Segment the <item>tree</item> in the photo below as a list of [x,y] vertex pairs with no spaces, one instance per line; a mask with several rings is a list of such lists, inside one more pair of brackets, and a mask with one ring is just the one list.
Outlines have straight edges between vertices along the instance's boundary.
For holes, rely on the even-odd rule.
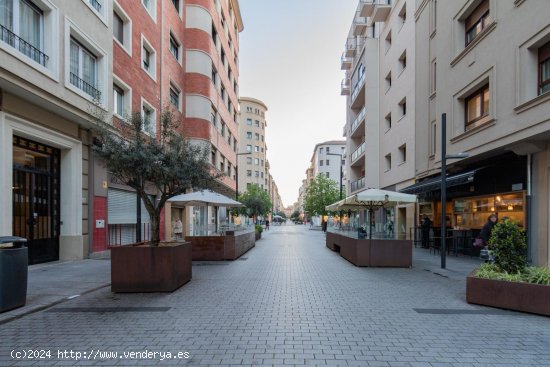
[[279,211],[274,214],[277,215],[278,215],[285,219],[287,219],[287,218],[286,214],[282,211]]
[[325,207],[339,200],[339,191],[338,184],[334,181],[325,177],[323,174],[319,174],[308,187],[304,203],[304,211],[310,216],[315,216],[319,215],[323,216],[328,214],[328,213]]
[[[96,115],[98,120],[96,133],[98,138],[93,150],[103,162],[108,170],[119,182],[123,183],[136,190],[150,216],[151,224],[151,246],[158,246],[160,239],[160,219],[161,211],[168,199],[177,195],[184,193],[189,189],[201,189],[208,188],[220,175],[214,174],[208,158],[209,154],[208,149],[194,145],[177,132],[178,127],[173,113],[168,108],[161,113],[160,130],[157,137],[150,136],[144,132],[150,127],[149,122],[144,120],[139,112],[125,119],[116,131],[100,117]],[[148,196],[147,191],[157,193],[154,197]]]
[[263,216],[268,214],[271,210],[272,204],[270,199],[268,193],[264,190],[257,184],[253,184],[248,187],[246,192],[239,196],[239,201],[246,206],[243,208],[249,216],[254,218],[254,222],[256,221],[256,217],[260,215]]
[[296,221],[294,220],[298,220],[300,216],[300,212],[299,210],[295,210],[291,215],[290,219]]

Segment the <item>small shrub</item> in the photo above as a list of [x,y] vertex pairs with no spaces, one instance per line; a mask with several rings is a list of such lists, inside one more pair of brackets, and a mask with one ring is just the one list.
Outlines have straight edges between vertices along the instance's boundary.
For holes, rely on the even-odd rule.
[[511,274],[515,274],[521,272],[525,267],[527,263],[526,256],[526,252],[527,248],[525,232],[516,224],[508,220],[503,221],[503,222],[496,224],[492,232],[489,242],[489,247],[494,257],[495,265],[504,272]]
[[255,231],[258,233],[262,233],[263,231],[263,227],[260,225],[256,224],[255,227]]
[[526,267],[523,272],[509,273],[503,271],[495,264],[485,263],[479,268],[475,274],[476,277],[481,278],[495,280],[518,282],[524,282],[533,284],[550,285],[550,268],[546,267]]
[[544,285],[550,285],[550,268],[546,267],[529,267],[525,269],[524,276],[525,280],[530,283]]

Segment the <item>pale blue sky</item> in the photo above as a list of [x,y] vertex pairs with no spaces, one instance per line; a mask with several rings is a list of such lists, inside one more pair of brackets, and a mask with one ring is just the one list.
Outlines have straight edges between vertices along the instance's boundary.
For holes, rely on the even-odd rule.
[[358,0],[239,0],[245,29],[240,35],[240,95],[262,100],[268,106],[266,136],[271,172],[278,186],[284,205],[288,206],[297,200],[299,188],[310,160],[315,144],[328,140],[344,140],[342,133],[345,122],[345,98],[340,95],[340,83],[344,75],[340,68],[340,59]]

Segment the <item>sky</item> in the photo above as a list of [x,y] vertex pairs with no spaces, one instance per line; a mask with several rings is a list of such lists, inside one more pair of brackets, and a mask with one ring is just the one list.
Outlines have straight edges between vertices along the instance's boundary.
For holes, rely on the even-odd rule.
[[245,30],[240,35],[239,68],[239,93],[241,97],[252,97],[262,101],[269,107],[266,116],[267,126],[265,135],[268,148],[267,154],[272,176],[276,182],[285,207],[292,204],[298,199],[298,191],[308,166],[316,144],[329,140],[346,140],[342,135],[346,117],[345,98],[340,95],[340,84],[345,72],[340,69],[340,59],[357,6],[357,0],[239,0]]

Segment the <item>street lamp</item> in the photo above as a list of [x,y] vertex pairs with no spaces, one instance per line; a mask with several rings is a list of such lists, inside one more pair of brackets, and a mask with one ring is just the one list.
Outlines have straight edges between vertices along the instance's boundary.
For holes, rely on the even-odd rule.
[[239,161],[238,156],[241,155],[250,155],[253,153],[251,152],[244,152],[240,153],[236,153],[237,158],[236,163],[235,172],[236,170],[236,201],[238,201],[238,194],[239,196],[238,187],[238,163]]
[[446,182],[446,159],[461,159],[469,157],[469,154],[465,153],[450,154],[446,154],[446,113],[442,113],[441,130],[441,139],[442,137],[441,146],[441,236],[440,241],[441,263],[441,268],[446,269],[446,191],[447,187]]

